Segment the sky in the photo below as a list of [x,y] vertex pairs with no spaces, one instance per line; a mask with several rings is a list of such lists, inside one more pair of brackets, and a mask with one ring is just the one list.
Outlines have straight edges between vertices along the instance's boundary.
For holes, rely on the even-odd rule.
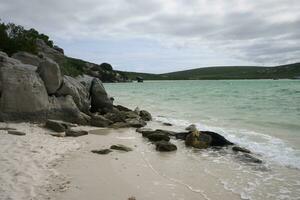
[[116,70],[132,71],[156,73],[161,73],[209,66],[246,65],[270,66],[300,61],[300,0],[294,0],[0,0],[0,18],[5,22],[12,22],[28,28],[33,28],[48,35],[56,44],[64,49],[66,55],[82,59],[99,64],[103,62],[111,63]]

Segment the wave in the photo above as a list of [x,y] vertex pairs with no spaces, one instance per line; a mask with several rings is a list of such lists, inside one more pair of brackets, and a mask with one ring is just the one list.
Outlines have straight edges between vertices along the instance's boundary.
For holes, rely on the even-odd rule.
[[[263,159],[270,163],[275,163],[279,165],[284,166],[289,168],[300,169],[300,150],[292,147],[285,141],[281,139],[266,134],[248,130],[244,129],[231,129],[222,127],[214,126],[209,126],[205,124],[201,123],[195,123],[195,124],[199,130],[207,131],[208,130],[213,131],[219,133],[234,143],[247,148],[252,151],[262,156]],[[170,118],[165,116],[154,117],[156,121],[169,123],[173,124],[177,127],[182,129],[186,127],[192,123],[187,120]]]

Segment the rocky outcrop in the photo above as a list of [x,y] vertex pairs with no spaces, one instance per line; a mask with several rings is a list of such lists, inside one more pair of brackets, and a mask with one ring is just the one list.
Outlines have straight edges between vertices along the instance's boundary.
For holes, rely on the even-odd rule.
[[36,40],[36,45],[38,53],[44,57],[47,57],[51,59],[57,63],[58,64],[62,66],[66,61],[65,62],[65,57],[63,53],[62,53],[56,49],[49,47],[43,40],[39,39]]
[[147,121],[151,121],[152,120],[152,116],[151,115],[148,111],[144,110],[142,110],[139,112],[139,116],[144,120]]
[[52,60],[47,58],[44,58],[39,64],[37,72],[44,82],[46,88],[49,95],[53,94],[61,87],[63,80],[63,79],[60,68],[58,64]]
[[20,61],[25,64],[29,64],[35,66],[39,66],[39,64],[42,60],[42,59],[35,55],[25,52],[17,52],[12,55],[12,58],[16,59]]
[[98,127],[107,127],[112,124],[113,124],[113,122],[101,115],[92,115],[91,118],[90,125]]
[[77,80],[69,76],[64,76],[63,78],[63,82],[61,88],[55,93],[57,97],[58,96],[64,96],[68,95],[72,96],[74,101],[79,109],[81,111],[85,113],[89,113],[89,108],[90,102],[89,97],[89,93],[86,87],[83,85]]
[[108,96],[104,88],[102,83],[99,79],[95,78],[94,78],[92,82],[90,90],[91,102],[91,112],[95,112],[106,113],[112,110],[113,106],[113,102],[112,101]]
[[0,104],[0,118],[3,120],[24,120],[28,121],[33,119],[44,120],[46,116],[49,106],[48,95],[46,89],[42,80],[36,72],[34,71],[35,67],[30,65],[23,64],[17,60],[8,57],[1,53],[0,61],[1,65],[0,70],[1,93]]

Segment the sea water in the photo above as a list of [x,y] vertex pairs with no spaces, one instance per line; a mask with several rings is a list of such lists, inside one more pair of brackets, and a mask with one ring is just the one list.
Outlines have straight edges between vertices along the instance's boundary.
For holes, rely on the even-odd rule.
[[[179,142],[175,141],[180,148],[177,153],[185,155],[173,160],[177,165],[190,166],[191,174],[185,174],[183,178],[175,171],[169,175],[172,179],[186,182],[185,177],[191,175],[199,170],[206,176],[214,177],[216,185],[220,185],[225,189],[239,195],[243,199],[300,199],[300,80],[191,80],[189,81],[146,81],[142,83],[123,83],[105,84],[108,93],[115,98],[115,104],[125,105],[133,109],[137,106],[151,112],[155,121],[172,123],[174,128],[182,129],[193,122],[201,130],[211,130],[221,134],[231,141],[252,151],[256,157],[263,160],[263,164],[246,164],[238,160],[237,156],[224,150],[218,151],[208,150],[196,151],[186,148]],[[162,173],[170,173],[170,170],[163,169],[162,165],[157,165],[158,170]],[[197,189],[197,180],[188,186]],[[148,158],[152,158],[149,153]]]

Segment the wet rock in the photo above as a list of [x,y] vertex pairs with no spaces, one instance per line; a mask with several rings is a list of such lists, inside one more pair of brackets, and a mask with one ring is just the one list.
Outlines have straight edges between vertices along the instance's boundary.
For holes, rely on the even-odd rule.
[[172,126],[172,124],[170,123],[164,122],[163,125],[168,126]]
[[5,131],[12,130],[16,130],[18,129],[7,127],[0,127],[0,130],[7,130]]
[[20,131],[12,130],[8,130],[8,134],[12,135],[23,136],[27,134],[25,133]]
[[113,123],[113,122],[101,115],[92,115],[91,118],[91,122],[90,122],[92,126],[101,127],[107,127]]
[[127,124],[131,127],[138,128],[146,126],[146,122],[144,120],[135,118],[131,118],[133,119],[127,119],[125,120]]
[[136,132],[141,133],[142,133],[144,137],[149,134],[154,133],[155,130],[148,128],[140,128],[136,129]]
[[88,135],[88,131],[82,130],[67,129],[65,132],[65,136],[70,137],[77,137],[85,135]]
[[175,136],[176,139],[185,140],[186,140],[187,135],[191,133],[189,132],[178,132],[180,133],[176,133]]
[[189,126],[184,129],[191,132],[197,131],[196,125],[194,124],[193,124],[189,125]]
[[174,151],[177,150],[177,146],[169,142],[165,141],[158,141],[160,142],[156,142],[156,150],[159,151],[166,152],[170,151]]
[[108,154],[112,152],[112,150],[108,149],[102,149],[98,150],[93,150],[90,152],[103,155]]
[[211,136],[204,134],[198,131],[194,131],[187,135],[185,142],[186,146],[191,146],[195,148],[203,149],[204,148],[208,148],[210,145],[212,140]]
[[259,159],[254,157],[255,156],[249,155],[251,154],[243,153],[245,154],[240,154],[236,157],[241,161],[247,163],[252,163],[261,164],[262,162],[263,161]]
[[232,150],[236,152],[250,153],[251,153],[251,151],[245,148],[237,146],[233,146],[235,147],[232,147]]
[[[164,140],[165,141],[169,141],[170,139],[170,137],[165,133],[159,132],[155,132],[150,134],[149,134],[145,136],[146,137],[150,140],[156,142],[156,141],[160,141]],[[144,134],[142,135],[144,136]]]
[[219,134],[214,132],[208,131],[201,131],[202,135],[203,134],[209,135],[212,139],[211,144],[209,145],[214,146],[223,146],[232,145],[234,144],[226,139],[226,138]]
[[71,127],[75,127],[76,125],[69,123],[57,120],[53,120],[49,119],[46,122],[45,127],[56,132],[64,132]]
[[129,128],[130,126],[128,123],[124,122],[117,122],[112,124],[108,127],[116,129],[121,128]]
[[126,146],[121,144],[116,144],[118,145],[113,145],[109,148],[111,149],[123,151],[130,152],[128,151],[132,151],[132,148]]
[[114,107],[118,109],[120,111],[126,111],[124,112],[132,111],[132,110],[124,106],[120,105],[115,105]]
[[144,110],[141,110],[139,113],[140,116],[143,120],[148,121],[152,120],[152,116],[151,115],[148,111]]

